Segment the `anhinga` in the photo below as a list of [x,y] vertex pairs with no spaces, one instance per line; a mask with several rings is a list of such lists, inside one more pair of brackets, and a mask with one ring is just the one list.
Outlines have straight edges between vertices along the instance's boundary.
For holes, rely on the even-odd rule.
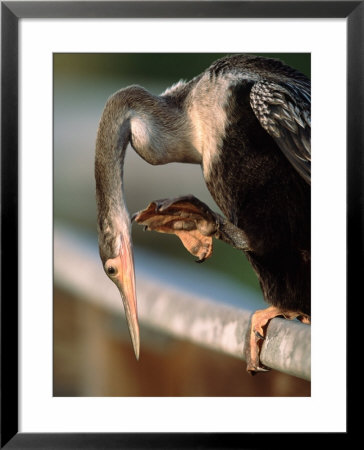
[[310,306],[310,82],[307,77],[277,60],[248,55],[235,55],[218,60],[202,73],[188,82],[181,81],[156,97],[140,86],[131,86],[117,92],[108,99],[102,115],[97,135],[95,169],[98,216],[99,249],[105,272],[118,287],[122,297],[136,357],[139,358],[139,338],[131,234],[131,223],[123,198],[123,162],[128,142],[142,158],[152,165],[179,162],[200,164],[207,187],[225,217],[215,213],[193,196],[153,201],[148,208],[134,216],[135,220],[150,229],[177,234],[188,250],[202,261],[212,254],[212,237],[224,240],[245,253],[258,277],[265,300],[272,306],[253,314],[247,342],[247,370],[252,373],[267,370],[259,361],[259,350],[268,320],[279,315],[309,323]]

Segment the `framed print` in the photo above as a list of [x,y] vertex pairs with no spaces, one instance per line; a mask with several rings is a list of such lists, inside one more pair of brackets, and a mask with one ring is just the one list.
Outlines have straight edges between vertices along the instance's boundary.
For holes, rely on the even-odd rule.
[[[1,3],[2,82],[1,243],[2,291],[1,338],[2,378],[1,445],[5,448],[237,448],[243,438],[245,447],[255,446],[256,435],[279,442],[282,433],[333,433],[347,436],[346,385],[346,301],[353,296],[363,268],[362,259],[363,31],[364,7],[362,2],[243,2],[138,1],[128,2],[8,2]],[[141,233],[133,223],[141,344],[131,328],[131,343],[119,296],[106,276],[108,264],[96,242],[96,197],[100,194],[94,176],[95,145],[103,134],[98,125],[108,98],[120,89],[133,84],[139,93],[149,91],[151,96],[174,92],[219,59],[238,54],[252,55],[256,58],[277,58],[312,80],[312,140],[313,144],[311,241],[312,245],[312,328],[292,320],[282,328],[271,328],[261,353],[262,362],[268,361],[268,345],[282,350],[268,362],[273,371],[252,377],[244,372],[242,328],[232,327],[240,297],[246,297],[248,311],[263,307],[259,284],[248,263],[242,262],[233,248],[230,254],[224,244],[214,243],[214,258],[197,267],[184,266],[176,257],[187,258],[175,236]],[[125,200],[131,213],[144,209],[151,200],[193,194],[215,211],[197,163],[187,173],[180,163],[150,166],[128,149],[125,160]],[[137,140],[150,139],[158,111],[152,119],[133,122],[132,147],[138,148]],[[195,247],[182,239],[186,248],[203,260]],[[206,129],[201,139],[209,140],[215,131]],[[290,344],[301,354],[301,361],[292,356]],[[187,163],[194,159],[184,142]],[[237,321],[248,324],[249,314]]]

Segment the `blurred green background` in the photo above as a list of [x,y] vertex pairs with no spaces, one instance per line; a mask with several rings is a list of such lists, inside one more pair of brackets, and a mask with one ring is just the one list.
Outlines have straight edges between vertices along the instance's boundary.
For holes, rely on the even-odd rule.
[[[96,54],[58,53],[53,56],[54,93],[54,223],[64,223],[90,237],[97,247],[94,169],[94,153],[96,134],[99,120],[108,97],[118,90],[131,84],[138,84],[155,94],[160,94],[168,87],[181,79],[187,80],[199,74],[217,59],[226,55],[213,53],[175,54],[162,53],[118,54]],[[130,214],[142,209],[152,200],[188,194],[193,194],[214,210],[218,210],[204,183],[201,168],[195,165],[173,163],[165,166],[152,166],[147,164],[129,147],[125,162],[124,177],[126,201]],[[194,390],[146,391],[135,389],[97,390],[94,386],[85,391],[83,387],[77,387],[64,372],[64,364],[71,364],[68,353],[75,344],[70,342],[67,328],[72,325],[65,320],[74,306],[69,297],[55,287],[55,332],[54,339],[55,353],[54,366],[55,370],[54,387],[55,395],[250,395],[240,389],[229,394],[224,391],[200,389],[196,394]],[[222,273],[228,282],[249,286],[261,297],[259,286],[255,275],[243,254],[216,240],[212,257],[197,268],[202,273]],[[133,224],[133,241],[136,246],[155,251],[169,259],[171,263],[177,259],[193,266],[194,259],[175,236],[145,232],[138,225]],[[310,54],[262,53],[258,55],[276,58],[310,76]],[[290,393],[266,393],[262,395],[295,395]],[[299,379],[299,385],[308,391],[307,384]],[[131,349],[131,343],[126,341],[125,352]],[[80,324],[72,323],[76,331]],[[82,369],[74,368],[76,374]],[[84,313],[80,313],[80,322]]]

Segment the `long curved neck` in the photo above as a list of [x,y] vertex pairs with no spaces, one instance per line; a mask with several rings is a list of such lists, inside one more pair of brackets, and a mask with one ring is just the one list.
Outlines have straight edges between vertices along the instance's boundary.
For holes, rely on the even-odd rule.
[[113,257],[118,253],[120,245],[120,234],[124,231],[128,232],[130,225],[129,216],[125,205],[123,189],[123,167],[126,149],[130,138],[130,123],[122,117],[116,117],[111,114],[110,107],[106,106],[100,122],[96,141],[95,164],[96,198],[97,206],[97,222],[99,235],[100,245],[105,254],[103,259]]
[[99,235],[104,241],[104,246],[109,247],[111,253],[115,253],[117,244],[117,237],[120,227],[131,227],[124,200],[123,189],[123,167],[126,148],[129,142],[137,153],[150,164],[165,164],[171,162],[178,162],[201,163],[201,156],[191,144],[190,132],[191,128],[185,112],[162,97],[154,96],[139,86],[132,86],[115,93],[106,103],[99,125],[96,142],[95,169]]

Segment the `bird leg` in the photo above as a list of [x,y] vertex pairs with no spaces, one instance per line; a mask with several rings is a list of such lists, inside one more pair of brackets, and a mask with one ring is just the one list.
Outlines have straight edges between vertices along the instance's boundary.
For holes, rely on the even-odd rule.
[[296,318],[303,323],[310,324],[310,316],[299,312],[281,309],[275,306],[271,306],[263,310],[258,310],[251,316],[249,329],[247,335],[245,352],[247,365],[247,371],[252,375],[258,372],[264,372],[270,370],[270,369],[262,364],[259,357],[262,344],[266,336],[266,330],[270,320],[278,316],[282,316],[287,319],[291,320]]
[[205,204],[192,195],[170,199],[164,199],[151,202],[145,209],[134,214],[131,219],[144,226],[146,230],[152,230],[164,233],[175,234],[179,237],[187,250],[193,255],[198,257],[197,262],[202,262],[211,256],[213,248],[212,239],[214,237],[223,241],[241,250],[250,250],[244,232],[229,222],[220,215],[214,212]]

